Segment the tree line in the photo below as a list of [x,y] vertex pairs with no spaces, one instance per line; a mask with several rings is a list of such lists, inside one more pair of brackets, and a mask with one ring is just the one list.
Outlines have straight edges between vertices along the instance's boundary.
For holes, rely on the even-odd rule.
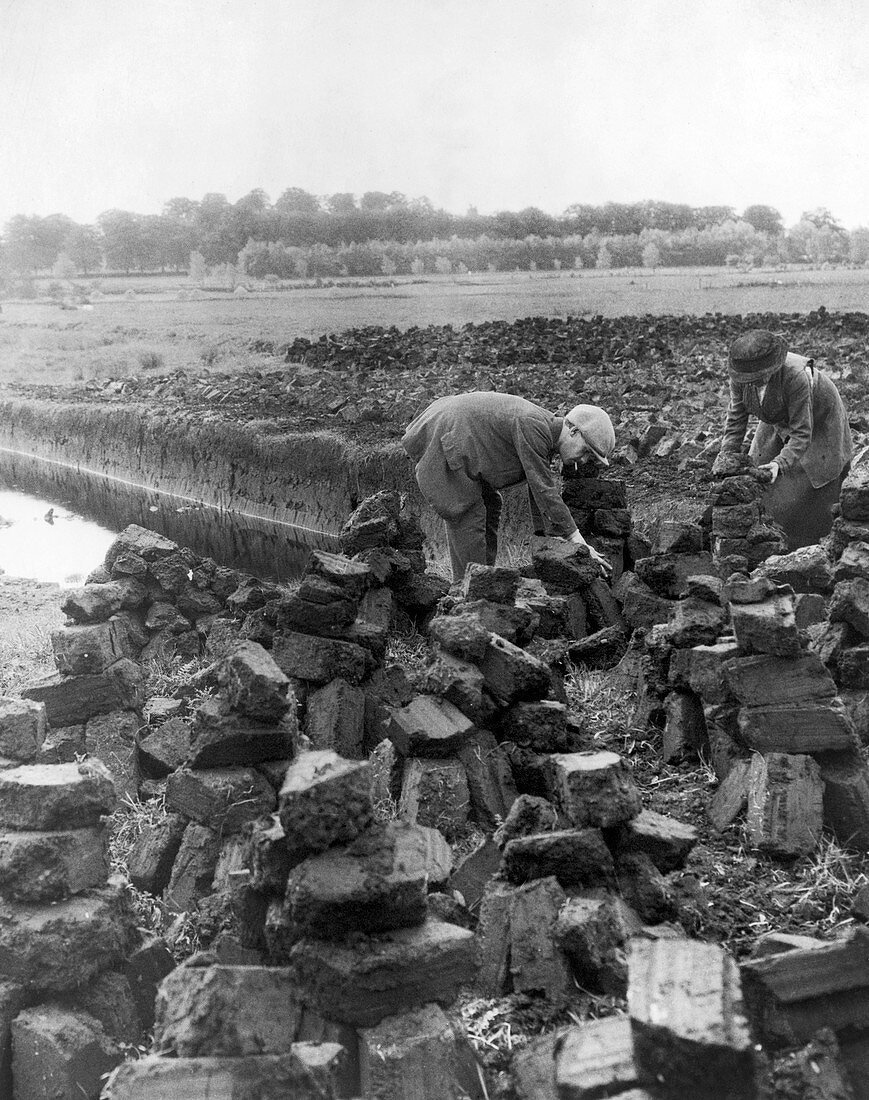
[[727,263],[869,262],[869,228],[847,232],[826,208],[806,212],[796,225],[786,228],[776,208],[756,203],[739,213],[729,206],[699,206],[650,200],[635,203],[573,204],[557,217],[534,207],[482,216],[473,206],[463,216],[436,209],[427,198],[410,199],[398,192],[339,193],[319,197],[292,186],[274,202],[259,188],[231,204],[224,194],[208,193],[200,200],[171,198],[160,214],[146,215],[115,209],[100,214],[94,225],[80,225],[65,215],[15,216],[7,223],[0,238],[0,275],[26,277],[49,272],[66,278],[106,271],[126,272],[189,271],[192,254],[208,267],[231,264],[250,277],[296,278],[599,267],[715,266]]

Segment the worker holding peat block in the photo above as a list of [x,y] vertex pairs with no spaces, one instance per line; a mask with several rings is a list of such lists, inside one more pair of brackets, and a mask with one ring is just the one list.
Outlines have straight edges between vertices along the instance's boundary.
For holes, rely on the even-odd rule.
[[[493,392],[473,392],[435,400],[410,423],[401,442],[416,465],[416,478],[422,493],[435,512],[445,520],[454,582],[462,581],[468,563],[495,564],[498,545],[498,529],[502,503],[499,490],[525,481],[528,487],[534,528],[587,546],[560,494],[550,462],[557,453],[564,464],[590,461],[605,467],[616,442],[612,423],[607,413],[593,405],[576,405],[567,416],[559,417],[516,395]],[[591,557],[606,575],[612,569],[606,558],[588,545]]]
[[849,469],[852,452],[851,432],[844,404],[834,383],[807,357],[789,352],[785,340],[769,331],[760,329],[747,331],[734,340],[729,350],[730,400],[720,454],[741,451],[750,415],[760,420],[748,453],[762,469],[768,470],[770,482],[763,499],[764,507],[786,532],[791,549],[816,543],[830,531],[841,485]]

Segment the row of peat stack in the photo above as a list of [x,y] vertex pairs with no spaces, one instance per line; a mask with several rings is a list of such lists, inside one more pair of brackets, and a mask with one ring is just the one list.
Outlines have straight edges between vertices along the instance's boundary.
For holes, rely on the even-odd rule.
[[4,699],[0,721],[0,744],[5,757],[0,775],[0,1094],[14,1100],[52,1100],[56,1097],[98,1097],[103,1076],[124,1060],[124,1048],[142,1043],[153,1023],[153,1006],[158,983],[174,966],[169,950],[158,940],[145,941],[136,926],[124,880],[110,874],[107,818],[117,803],[111,775],[98,759],[67,763],[16,762],[16,756],[30,762],[44,743],[46,722],[43,704]]
[[473,933],[439,919],[428,908],[429,891],[444,884],[450,870],[450,850],[437,831],[404,822],[379,823],[374,817],[372,771],[368,761],[347,761],[328,749],[301,752],[286,769],[274,822],[265,819],[249,831],[245,870],[234,872],[234,904],[239,940],[250,949],[247,965],[222,965],[213,953],[193,957],[165,979],[158,1000],[153,1055],[122,1067],[107,1094],[125,1100],[158,1096],[206,1097],[221,1089],[232,1096],[245,1087],[256,1097],[326,1098],[334,1095],[384,1097],[481,1095],[473,1054],[445,1012],[476,967]]
[[631,937],[626,952],[627,1013],[568,1026],[534,1041],[514,1058],[516,1090],[520,1100],[589,1100],[603,1096],[634,1100],[751,1100],[761,1097],[789,1097],[864,1100],[869,1094],[869,977],[865,963],[869,931],[859,928],[833,942],[772,932],[758,938],[750,957],[738,966],[724,948],[678,935]]

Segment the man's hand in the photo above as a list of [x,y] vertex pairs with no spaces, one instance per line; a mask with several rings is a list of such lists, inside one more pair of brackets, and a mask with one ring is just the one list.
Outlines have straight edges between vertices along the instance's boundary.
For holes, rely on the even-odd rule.
[[608,559],[589,544],[586,541],[580,532],[576,530],[568,537],[568,541],[586,547],[592,560],[601,567],[605,577],[609,578],[612,573],[612,565]]
[[758,467],[759,470],[764,470],[769,471],[769,483],[771,484],[775,483],[780,472],[780,468],[778,463],[774,461],[768,462],[770,463],[763,464]]
[[611,562],[603,555],[589,545],[588,547],[592,560],[596,562],[601,568],[604,575],[608,580],[611,577],[613,569]]

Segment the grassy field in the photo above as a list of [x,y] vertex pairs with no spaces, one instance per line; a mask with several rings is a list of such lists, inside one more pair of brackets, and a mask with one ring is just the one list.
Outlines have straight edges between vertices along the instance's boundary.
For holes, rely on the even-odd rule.
[[180,369],[229,371],[262,368],[262,358],[247,348],[252,338],[282,342],[365,325],[398,326],[464,324],[541,315],[554,317],[603,315],[807,312],[824,306],[831,311],[869,311],[869,270],[761,270],[748,273],[726,269],[664,269],[656,271],[529,273],[428,277],[424,279],[359,280],[351,285],[257,290],[239,297],[227,291],[204,291],[204,298],[181,300],[178,293],[189,293],[190,284],[184,276],[96,280],[106,293],[88,307],[66,310],[47,300],[4,302],[0,323],[0,380],[51,384]]

